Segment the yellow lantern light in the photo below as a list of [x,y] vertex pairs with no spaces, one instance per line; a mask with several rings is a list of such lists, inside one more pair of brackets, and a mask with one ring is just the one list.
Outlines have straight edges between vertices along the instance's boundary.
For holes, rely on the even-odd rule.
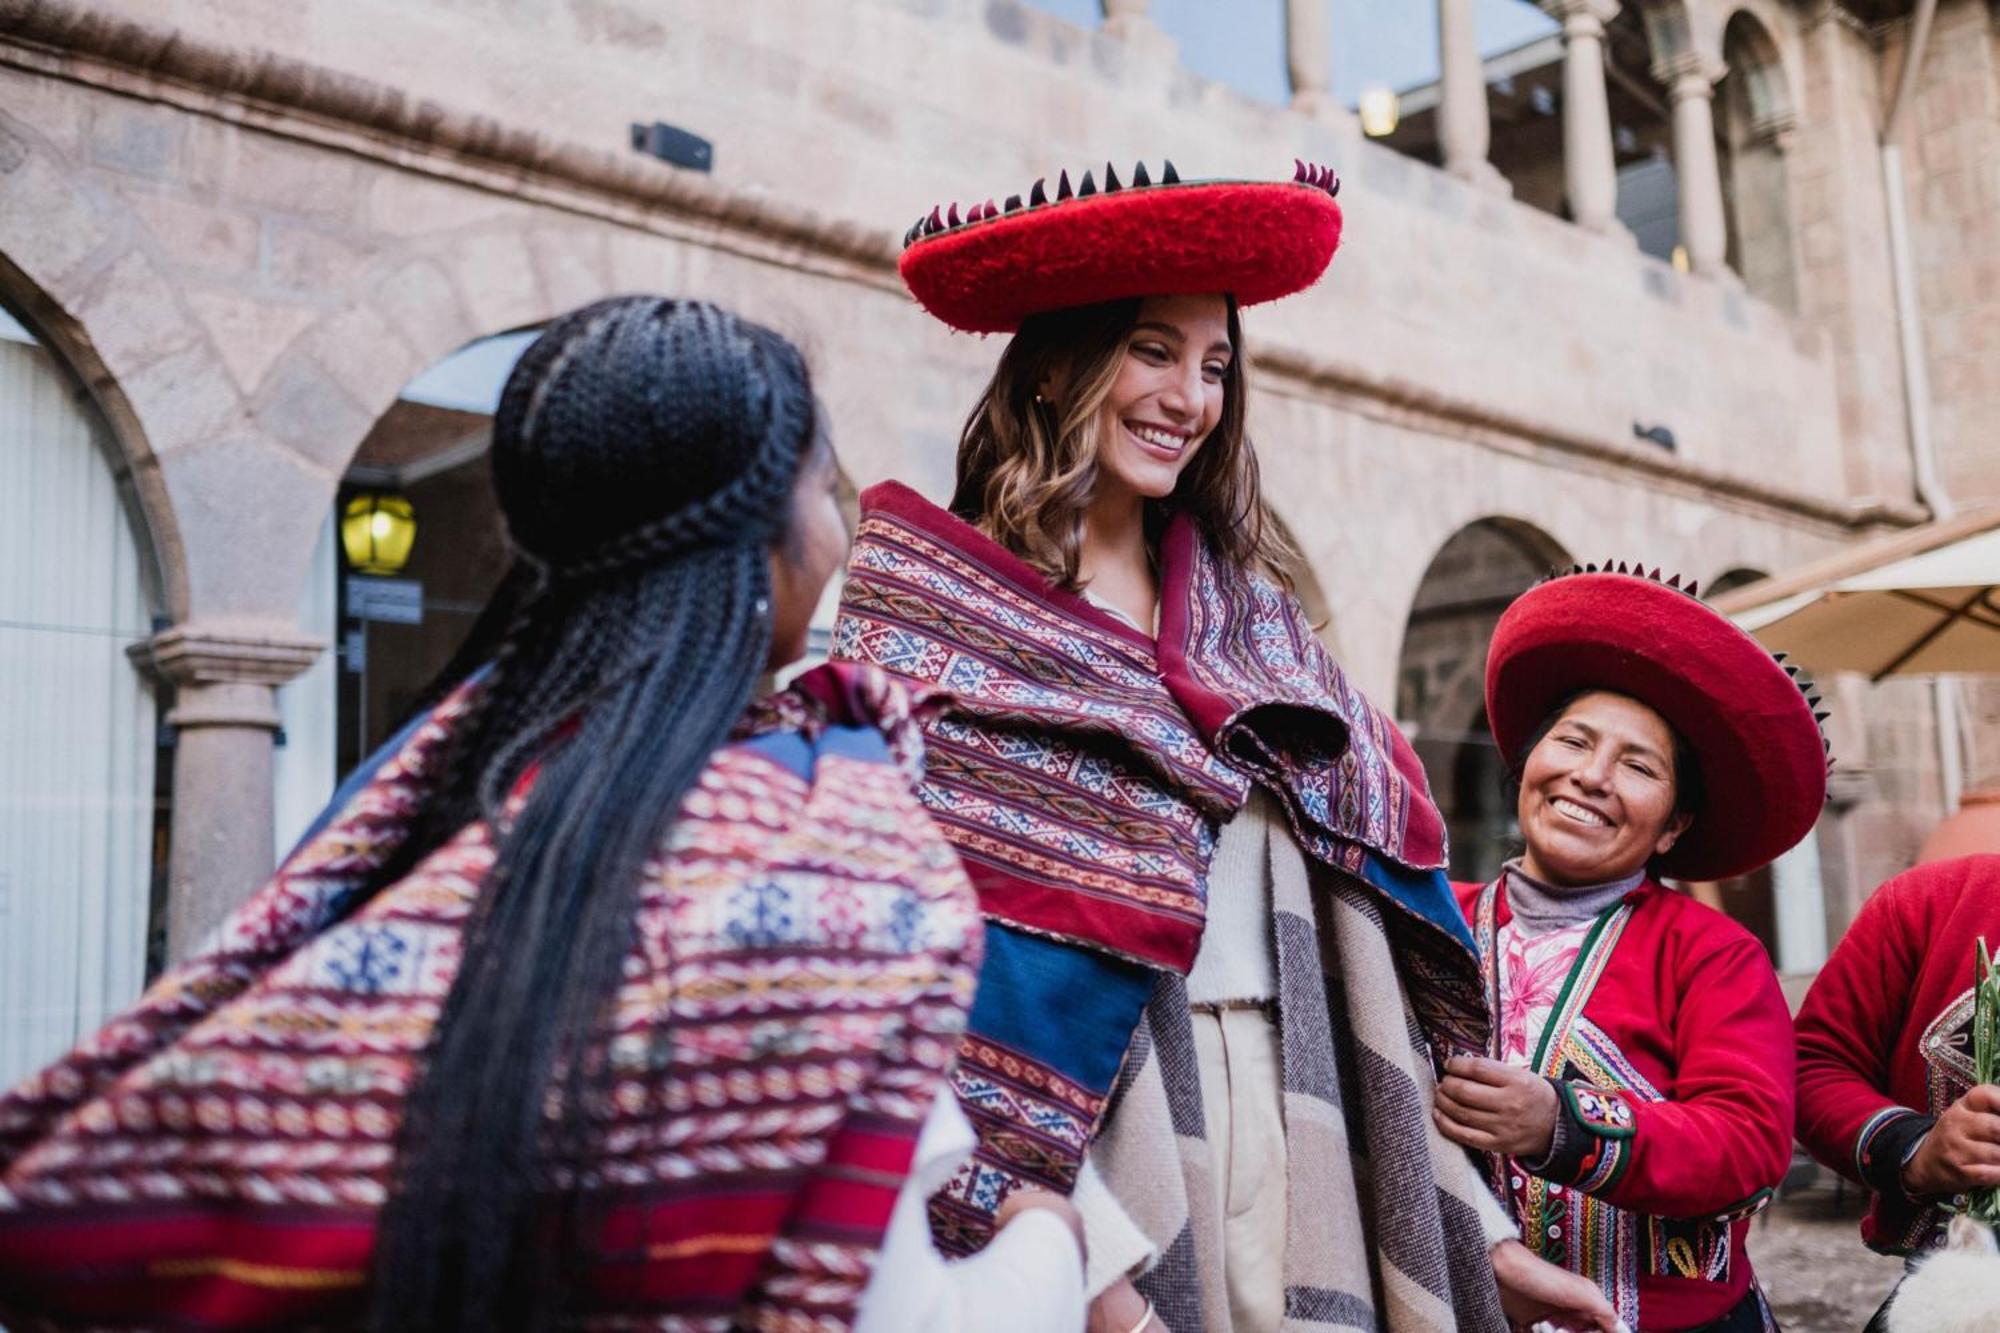
[[1358,112],[1362,130],[1367,137],[1380,138],[1393,133],[1398,126],[1400,109],[1399,97],[1391,88],[1377,86],[1364,90],[1359,97]]
[[401,571],[409,559],[416,533],[416,524],[413,507],[406,497],[391,494],[361,493],[351,497],[344,507],[341,523],[342,545],[349,564],[357,572],[373,575],[394,575]]

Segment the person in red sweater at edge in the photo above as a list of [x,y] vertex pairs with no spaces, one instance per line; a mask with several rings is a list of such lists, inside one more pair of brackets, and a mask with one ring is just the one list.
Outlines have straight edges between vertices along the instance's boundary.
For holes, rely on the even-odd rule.
[[2000,1182],[2000,1086],[1976,1083],[1972,1039],[1977,938],[2000,950],[2000,855],[1978,855],[1921,865],[1885,883],[1867,902],[1810,988],[1796,1020],[1798,1075],[1797,1136],[1820,1162],[1870,1187],[1875,1194],[1861,1231],[1868,1246],[1886,1254],[1919,1256],[1941,1245],[1955,1195]]
[[1769,1198],[1790,1165],[1794,1060],[1789,1015],[1767,955],[1749,931],[1663,883],[1661,878],[1718,879],[1751,872],[1808,833],[1826,797],[1827,749],[1811,699],[1787,668],[1688,591],[1622,565],[1560,574],[1523,595],[1501,617],[1490,649],[1485,690],[1493,738],[1519,785],[1518,818],[1526,849],[1493,884],[1458,886],[1479,947],[1493,1026],[1488,1058],[1461,1054],[1447,1062],[1434,1113],[1445,1136],[1486,1153],[1496,1186],[1537,1255],[1595,1279],[1625,1322],[1640,1330],[1775,1329],[1744,1249],[1748,1220]]

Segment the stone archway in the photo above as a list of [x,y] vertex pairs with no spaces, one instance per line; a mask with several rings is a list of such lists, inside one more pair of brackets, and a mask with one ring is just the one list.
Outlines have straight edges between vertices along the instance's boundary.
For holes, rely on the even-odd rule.
[[1790,312],[1798,309],[1786,151],[1797,117],[1791,86],[1777,42],[1762,20],[1746,8],[1730,14],[1722,31],[1721,46],[1725,74],[1716,89],[1717,125],[1728,236],[1728,263],[1752,294]]
[[[397,219],[328,249],[290,305],[274,310],[259,291],[205,289],[183,262],[190,237],[119,190],[94,188],[93,167],[18,119],[0,114],[0,283],[56,335],[120,432],[159,559],[169,628],[153,637],[151,664],[177,684],[175,769],[185,798],[175,815],[171,948],[184,951],[269,871],[272,862],[273,740],[280,723],[274,691],[319,659],[325,643],[298,627],[328,506],[365,435],[404,385],[426,365],[480,335],[530,324],[615,291],[665,290],[712,297],[792,333],[803,320],[758,260],[496,195],[453,197],[458,207],[441,209],[436,184],[416,174],[387,174],[370,197],[371,217]],[[136,129],[173,138],[178,110],[133,110]],[[180,224],[213,226],[216,213],[191,204]],[[305,155],[310,148],[261,144],[260,153]],[[427,230],[400,229],[417,217],[441,219]]]
[[7,999],[0,1007],[0,1083],[27,1076],[131,1003],[158,959],[152,953],[172,798],[172,781],[162,781],[160,713],[171,697],[139,660],[164,607],[157,555],[134,485],[131,446],[96,403],[113,385],[92,386],[62,345],[79,346],[74,326],[58,341],[43,324],[55,305],[15,265],[0,266],[0,535],[0,875],[0,971]]
[[130,486],[134,512],[163,612],[177,618],[189,604],[189,583],[180,519],[155,452],[178,442],[170,432],[156,439],[148,424],[168,415],[158,410],[180,372],[204,373],[198,329],[167,299],[168,283],[120,225],[79,187],[56,151],[27,126],[0,113],[0,298],[31,320],[37,332],[76,375],[107,424]]
[[143,663],[174,686],[173,812],[167,899],[169,953],[182,953],[270,869],[272,854],[269,822],[272,740],[278,724],[272,689],[310,664],[322,645],[297,632],[290,613],[299,583],[286,551],[289,518],[323,488],[324,469],[258,417],[172,276],[155,258],[152,238],[121,194],[87,188],[88,171],[28,125],[0,114],[0,282],[75,369],[106,419],[131,479],[171,627],[151,637]]
[[1711,579],[1707,580],[1700,585],[1704,600],[1713,600],[1721,595],[1763,580],[1769,576],[1768,571],[1741,565],[1733,565]]
[[1506,606],[1554,568],[1569,564],[1570,557],[1552,537],[1532,524],[1514,518],[1490,517],[1473,521],[1452,533],[1433,557],[1419,585],[1407,621],[1398,669],[1396,716],[1424,763],[1451,838],[1450,872],[1455,879],[1489,879],[1512,849],[1513,811],[1505,795],[1505,774],[1488,729],[1484,706],[1486,652],[1494,628]]

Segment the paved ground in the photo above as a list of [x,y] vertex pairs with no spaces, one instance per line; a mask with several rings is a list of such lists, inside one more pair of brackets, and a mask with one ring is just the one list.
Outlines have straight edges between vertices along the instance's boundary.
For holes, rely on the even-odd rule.
[[1753,1225],[1749,1240],[1749,1253],[1785,1333],[1859,1333],[1901,1273],[1902,1262],[1872,1253],[1859,1240],[1860,1196],[1851,1185],[1841,1201],[1830,1187],[1822,1186],[1788,1197],[1764,1212]]

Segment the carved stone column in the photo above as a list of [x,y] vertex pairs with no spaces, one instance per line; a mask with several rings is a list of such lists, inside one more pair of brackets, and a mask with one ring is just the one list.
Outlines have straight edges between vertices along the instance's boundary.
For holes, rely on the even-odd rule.
[[1616,218],[1616,169],[1606,87],[1606,73],[1603,46],[1605,25],[1619,10],[1618,0],[1543,0],[1544,9],[1562,22],[1565,39],[1563,106],[1566,193],[1573,221],[1590,230],[1605,233],[1622,230]]
[[1286,0],[1286,21],[1287,60],[1294,107],[1305,114],[1324,117],[1338,109],[1331,95],[1331,27],[1330,0]]
[[168,954],[173,961],[184,957],[273,870],[273,744],[279,724],[274,689],[303,672],[325,646],[285,625],[200,621],[173,626],[134,650],[136,656],[175,684],[177,701],[167,720],[176,730],[172,843],[169,869]]
[[1440,100],[1438,110],[1438,132],[1444,168],[1451,174],[1484,188],[1511,195],[1511,186],[1489,160],[1490,118],[1486,84],[1473,21],[1471,0],[1438,0],[1440,59]]
[[1715,83],[1724,72],[1693,52],[1683,52],[1655,66],[1653,75],[1669,88],[1672,106],[1673,155],[1677,182],[1680,232],[1692,272],[1713,276],[1726,272],[1727,232],[1719,159],[1716,149],[1712,102]]

